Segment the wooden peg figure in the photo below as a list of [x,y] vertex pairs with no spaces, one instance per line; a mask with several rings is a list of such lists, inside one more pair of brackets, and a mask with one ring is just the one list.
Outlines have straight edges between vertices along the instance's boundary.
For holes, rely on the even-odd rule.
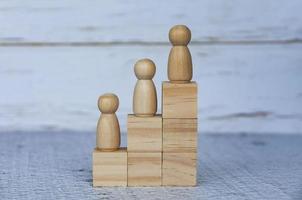
[[119,104],[119,100],[117,96],[114,94],[108,93],[99,97],[98,102],[98,107],[102,114],[101,115],[98,122],[97,126],[97,130],[96,143],[97,149],[104,151],[114,151],[119,149],[120,145],[120,129],[119,122],[115,113],[117,111]]
[[138,61],[137,61],[134,67],[135,74],[138,79],[134,90],[133,101],[133,112],[136,116],[143,117],[153,116],[156,114],[157,108],[157,95],[155,86],[152,79],[155,75],[156,69],[155,65],[153,61],[149,59],[142,59]]
[[192,77],[192,60],[190,52],[188,47],[187,46],[191,39],[191,32],[189,28],[184,25],[177,25],[173,27],[172,27],[169,32],[169,39],[173,46],[170,52],[168,60],[168,78],[171,82],[180,83],[186,83],[191,81]]

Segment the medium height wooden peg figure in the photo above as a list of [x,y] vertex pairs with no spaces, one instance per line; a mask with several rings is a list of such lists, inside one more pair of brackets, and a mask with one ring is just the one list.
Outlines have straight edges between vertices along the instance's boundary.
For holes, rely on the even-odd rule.
[[168,77],[171,82],[180,83],[186,83],[191,81],[192,77],[192,60],[190,52],[187,46],[191,39],[191,32],[187,26],[183,25],[176,25],[170,29],[169,35],[169,39],[173,46],[170,52],[168,62]]
[[97,126],[97,134],[96,141],[97,149],[104,151],[114,151],[119,149],[120,145],[120,128],[119,123],[117,117],[115,113],[117,110],[119,105],[119,101],[118,97],[114,94],[108,93],[99,97],[98,101],[98,105],[99,109],[102,113],[99,119]]
[[137,61],[134,67],[135,74],[138,79],[134,90],[133,101],[133,112],[136,116],[143,117],[153,116],[156,114],[157,108],[157,98],[156,89],[152,79],[155,75],[156,69],[155,65],[153,61],[149,59],[142,59],[138,61]]

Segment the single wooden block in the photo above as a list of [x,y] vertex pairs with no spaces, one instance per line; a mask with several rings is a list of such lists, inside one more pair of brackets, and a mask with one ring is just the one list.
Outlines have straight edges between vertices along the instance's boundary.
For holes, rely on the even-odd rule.
[[128,122],[127,126],[128,130],[128,134],[127,138],[128,142],[128,152],[161,152],[162,150],[162,116],[158,115],[150,117],[138,117],[134,115],[130,114],[129,116],[128,114]]
[[196,177],[197,173],[196,166],[196,153],[191,152],[193,153],[163,153],[163,162],[162,185],[165,186],[195,186],[196,184]]
[[198,123],[197,119],[163,119],[163,152],[196,152],[197,150],[197,123]]
[[145,153],[147,152],[140,153],[128,152],[128,186],[160,186],[161,184],[162,157],[162,153],[161,152],[149,153]]
[[162,85],[162,114],[163,118],[197,118],[198,109],[197,108],[197,95],[198,87],[196,82],[183,83],[179,83],[163,82]]
[[95,149],[93,152],[93,186],[127,186],[127,149],[125,148],[120,148],[119,150],[115,151],[108,152],[102,151]]

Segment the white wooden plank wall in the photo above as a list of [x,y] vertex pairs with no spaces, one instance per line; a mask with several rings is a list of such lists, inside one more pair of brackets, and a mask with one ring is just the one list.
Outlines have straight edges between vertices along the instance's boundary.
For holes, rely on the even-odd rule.
[[302,77],[302,16],[301,11],[302,1],[270,0],[227,1],[223,0],[185,1],[79,1],[34,1],[1,0],[0,5],[0,130],[72,129],[79,130],[94,130],[99,113],[96,106],[97,96],[104,92],[112,91],[120,95],[121,103],[119,113],[122,129],[126,131],[126,114],[131,112],[131,98],[134,85],[136,80],[132,68],[136,60],[145,57],[153,58],[157,65],[156,84],[160,95],[160,82],[166,79],[166,66],[169,49],[167,34],[170,27],[175,24],[186,24],[191,28],[193,35],[191,48],[195,69],[194,79],[200,83],[199,92],[199,119],[201,132],[215,132],[291,133],[301,133],[302,127]]

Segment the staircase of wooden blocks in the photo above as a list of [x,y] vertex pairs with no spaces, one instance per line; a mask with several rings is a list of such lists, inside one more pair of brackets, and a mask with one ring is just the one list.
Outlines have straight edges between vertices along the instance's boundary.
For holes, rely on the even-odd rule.
[[186,26],[178,25],[172,28],[169,33],[169,38],[173,46],[170,52],[168,64],[168,75],[169,81],[162,82],[162,114],[156,114],[157,106],[157,100],[156,89],[152,80],[155,73],[155,65],[150,59],[143,59],[138,61],[135,65],[134,69],[138,80],[134,89],[133,102],[133,114],[129,114],[127,118],[127,138],[128,136],[127,148],[120,148],[120,132],[118,120],[115,114],[119,104],[118,96],[111,94],[105,94],[100,97],[98,103],[99,108],[102,113],[99,120],[97,130],[97,146],[93,153],[93,186],[195,186],[197,174],[197,128],[198,124],[197,115],[198,111],[197,100],[197,96],[198,90],[196,82],[192,82],[192,65],[191,56],[187,46],[191,37],[190,31]]

